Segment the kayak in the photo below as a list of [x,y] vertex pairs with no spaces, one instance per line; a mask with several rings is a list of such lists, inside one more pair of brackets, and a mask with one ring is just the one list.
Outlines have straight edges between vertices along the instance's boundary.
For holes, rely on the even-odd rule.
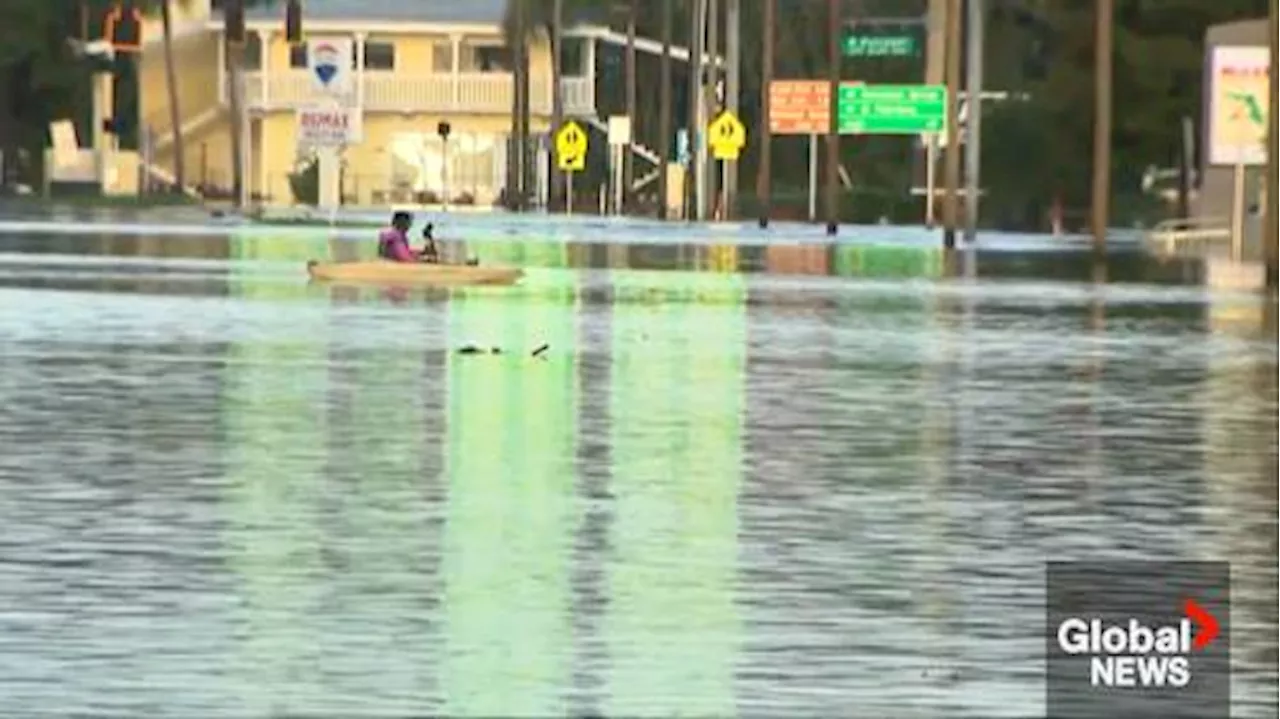
[[380,260],[330,263],[322,263],[312,260],[307,263],[307,272],[313,280],[386,284],[404,284],[446,286],[467,285],[511,285],[523,276],[523,271],[517,268],[486,267],[471,265],[424,263],[403,263]]

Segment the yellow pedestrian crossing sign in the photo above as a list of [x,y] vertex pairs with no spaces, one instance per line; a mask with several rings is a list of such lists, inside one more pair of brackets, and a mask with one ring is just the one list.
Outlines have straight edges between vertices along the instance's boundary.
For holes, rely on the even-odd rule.
[[718,115],[708,126],[708,143],[712,149],[714,158],[720,160],[737,160],[743,147],[746,143],[746,129],[733,112],[726,110]]
[[588,136],[581,126],[573,120],[569,120],[562,125],[555,135],[555,145],[559,169],[566,171],[581,171],[585,169],[585,161],[588,145]]

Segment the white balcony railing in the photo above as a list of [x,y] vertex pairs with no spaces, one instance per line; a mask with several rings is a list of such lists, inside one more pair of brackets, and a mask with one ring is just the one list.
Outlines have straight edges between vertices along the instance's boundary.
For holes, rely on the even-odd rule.
[[[363,79],[363,105],[366,111],[399,112],[446,112],[506,114],[511,112],[513,85],[511,75],[492,73],[435,74],[416,76],[367,72]],[[309,73],[297,70],[276,73],[247,72],[243,75],[245,104],[251,110],[287,110],[321,102],[325,97],[316,87]],[[564,78],[562,82],[563,101],[567,115],[595,115],[595,92],[589,78]],[[530,84],[530,108],[536,114],[550,114],[552,101],[549,79],[532,77]],[[223,102],[228,97],[225,73],[222,79]]]

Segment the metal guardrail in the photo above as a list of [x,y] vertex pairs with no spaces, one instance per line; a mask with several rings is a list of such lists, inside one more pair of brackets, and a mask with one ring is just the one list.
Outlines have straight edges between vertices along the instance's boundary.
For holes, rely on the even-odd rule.
[[1194,217],[1172,219],[1161,222],[1146,233],[1144,239],[1147,244],[1166,254],[1173,254],[1193,248],[1203,249],[1231,241],[1230,219],[1219,217]]

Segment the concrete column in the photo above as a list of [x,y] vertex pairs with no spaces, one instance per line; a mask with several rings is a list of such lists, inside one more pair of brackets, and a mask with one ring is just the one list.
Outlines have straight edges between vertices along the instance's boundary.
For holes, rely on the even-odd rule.
[[256,99],[264,107],[269,106],[271,98],[270,85],[271,71],[270,50],[273,33],[269,30],[255,30],[259,41],[260,52],[259,75],[261,79],[260,84],[260,98],[246,98],[247,104],[254,104]]
[[95,158],[97,180],[101,190],[105,195],[109,182],[109,178],[112,161],[111,153],[112,145],[111,137],[104,128],[105,121],[113,116],[114,100],[113,89],[114,74],[107,72],[98,72],[93,74],[92,139]]
[[450,35],[451,49],[451,65],[450,70],[452,83],[451,110],[456,111],[460,108],[460,48],[462,40],[462,36],[457,34]]
[[217,55],[217,59],[219,71],[219,94],[220,102],[227,105],[230,101],[229,94],[226,49],[226,44],[222,36],[219,36],[216,41]]
[[318,204],[321,209],[335,211],[340,205],[340,167],[341,163],[338,151],[333,148],[319,148],[317,152],[318,168],[318,181],[319,189]]
[[354,51],[356,58],[356,107],[362,119],[366,98],[366,82],[365,49],[367,33],[357,31],[354,35]]

